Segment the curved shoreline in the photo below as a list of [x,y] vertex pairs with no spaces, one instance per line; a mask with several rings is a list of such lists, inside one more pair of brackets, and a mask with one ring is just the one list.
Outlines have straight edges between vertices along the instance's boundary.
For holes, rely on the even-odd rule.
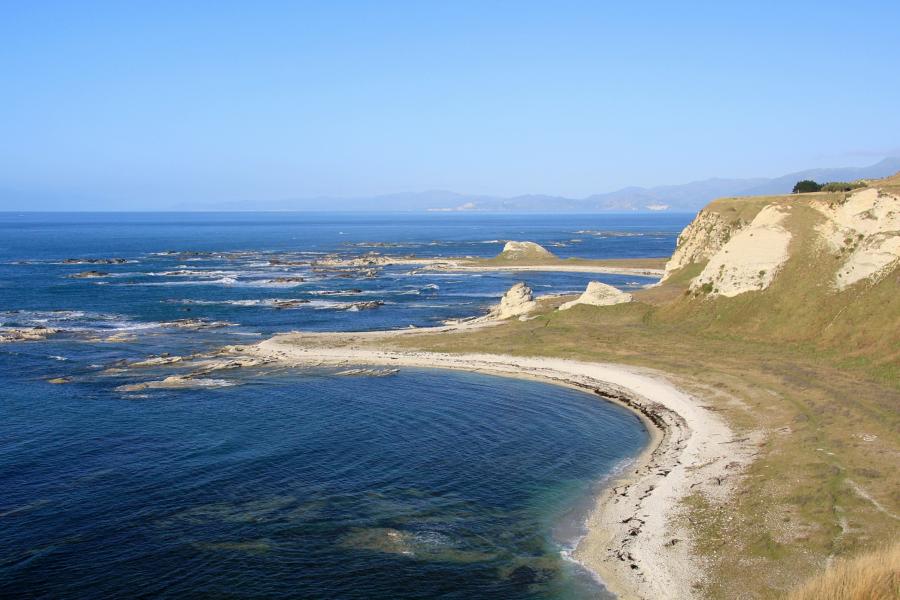
[[621,598],[693,597],[705,571],[691,552],[690,533],[679,520],[682,499],[698,490],[718,497],[729,492],[726,475],[733,474],[750,461],[751,448],[746,438],[738,439],[723,419],[654,371],[616,365],[547,358],[535,358],[482,354],[453,354],[385,350],[355,345],[325,345],[336,338],[332,335],[283,334],[251,346],[241,347],[239,352],[294,366],[384,365],[473,371],[509,377],[534,379],[583,390],[633,410],[645,423],[652,439],[627,472],[613,478],[596,499],[586,523],[587,532],[576,547],[573,557],[599,576],[608,589]]

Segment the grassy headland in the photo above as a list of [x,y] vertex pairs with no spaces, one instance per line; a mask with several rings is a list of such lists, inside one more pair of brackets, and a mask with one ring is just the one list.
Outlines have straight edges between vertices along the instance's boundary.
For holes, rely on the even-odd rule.
[[[455,353],[481,352],[623,363],[659,369],[739,430],[766,433],[751,468],[734,477],[737,491],[721,501],[698,493],[686,499],[683,517],[695,534],[695,549],[708,565],[709,575],[700,593],[709,597],[778,598],[837,558],[855,556],[900,536],[900,265],[895,263],[879,275],[836,290],[835,274],[864,240],[848,239],[838,250],[824,242],[821,232],[827,219],[820,206],[839,206],[848,200],[845,192],[785,196],[721,199],[706,208],[723,242],[751,221],[765,206],[785,208],[784,228],[790,232],[789,256],[768,288],[727,297],[690,285],[710,259],[699,255],[673,270],[662,285],[635,293],[635,302],[605,307],[578,306],[562,313],[553,309],[559,300],[544,302],[537,318],[478,330],[396,337],[391,343],[402,348]],[[874,183],[884,193],[900,193],[900,177]],[[531,260],[561,261],[554,257],[527,257]]]

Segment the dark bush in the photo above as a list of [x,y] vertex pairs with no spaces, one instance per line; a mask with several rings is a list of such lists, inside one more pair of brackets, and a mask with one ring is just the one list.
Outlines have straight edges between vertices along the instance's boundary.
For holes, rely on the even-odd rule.
[[796,183],[792,191],[792,193],[796,194],[801,193],[806,193],[817,192],[821,190],[822,186],[816,182],[812,180],[803,180]]

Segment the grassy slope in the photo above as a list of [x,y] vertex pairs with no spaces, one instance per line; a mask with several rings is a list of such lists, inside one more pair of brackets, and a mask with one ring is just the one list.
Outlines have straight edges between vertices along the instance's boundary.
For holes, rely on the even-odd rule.
[[[728,299],[706,300],[684,296],[688,282],[701,265],[695,265],[683,274],[676,273],[670,286],[683,295],[676,299],[673,295],[657,309],[654,318],[665,321],[689,323],[691,327],[720,336],[736,336],[797,346],[813,353],[827,353],[837,362],[861,367],[885,381],[900,382],[900,272],[895,271],[876,285],[860,283],[838,293],[831,290],[831,281],[842,257],[825,247],[815,229],[824,219],[820,213],[809,206],[811,198],[780,197],[768,201],[793,206],[786,226],[793,234],[790,259],[768,290],[744,294]],[[837,194],[829,200],[838,201]]]
[[839,200],[839,195],[818,195],[720,200],[708,207],[746,223],[768,202],[784,202],[794,206],[787,225],[794,234],[790,260],[769,289],[729,298],[696,297],[686,292],[688,283],[703,265],[690,265],[661,286],[640,293],[637,303],[600,308],[583,306],[564,312],[548,312],[533,320],[463,334],[410,336],[397,342],[405,346],[444,351],[472,351],[555,356],[635,364],[665,370],[683,387],[695,392],[739,429],[763,429],[769,434],[754,464],[739,481],[736,495],[724,506],[715,505],[698,495],[688,500],[686,518],[697,534],[699,552],[709,560],[711,575],[705,591],[709,596],[759,598],[780,597],[800,580],[820,570],[829,556],[850,556],[900,535],[900,384],[900,268],[875,285],[858,284],[838,294],[827,285],[838,264],[813,231],[823,217],[809,206],[813,199]]

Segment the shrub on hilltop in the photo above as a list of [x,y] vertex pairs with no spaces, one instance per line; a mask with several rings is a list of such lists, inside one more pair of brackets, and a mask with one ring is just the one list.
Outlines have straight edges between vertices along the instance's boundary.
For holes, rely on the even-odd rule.
[[796,183],[792,191],[793,194],[806,193],[817,192],[821,191],[823,186],[812,180],[802,180]]
[[821,191],[828,192],[847,192],[859,188],[866,187],[867,183],[861,180],[859,180],[852,182],[828,182],[821,186]]

